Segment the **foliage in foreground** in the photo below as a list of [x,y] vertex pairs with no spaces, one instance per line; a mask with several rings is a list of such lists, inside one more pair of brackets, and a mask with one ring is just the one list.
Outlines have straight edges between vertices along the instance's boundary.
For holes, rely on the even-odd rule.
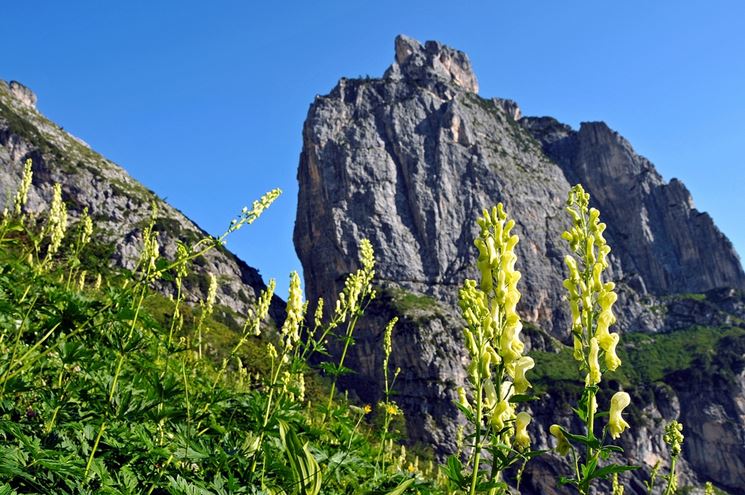
[[[154,220],[144,229],[142,253],[135,269],[87,273],[94,224],[85,211],[72,227],[58,185],[46,218],[35,218],[24,210],[32,173],[29,163],[12,208],[0,218],[0,493],[99,494],[290,494],[515,493],[502,473],[511,468],[518,486],[526,462],[543,452],[531,450],[527,427],[531,418],[521,403],[534,399],[526,373],[534,368],[545,371],[535,381],[556,385],[539,362],[523,354],[518,299],[514,225],[500,205],[479,219],[479,281],[467,281],[459,294],[470,360],[468,390],[461,390],[458,406],[468,421],[459,453],[444,466],[425,465],[398,443],[401,411],[395,401],[395,382],[400,370],[388,370],[396,318],[384,329],[384,399],[379,404],[354,406],[336,392],[337,378],[352,371],[344,366],[357,322],[373,297],[374,258],[370,242],[360,241],[360,269],[350,275],[333,307],[317,300],[314,315],[308,315],[297,273],[291,275],[285,322],[276,330],[266,320],[274,288],[273,280],[244,319],[240,332],[231,334],[215,320],[217,278],[210,275],[206,298],[195,309],[183,303],[182,282],[188,278],[190,262],[223,244],[226,236],[255,221],[279,194],[276,189],[240,213],[222,236],[179,245],[175,259],[161,257]],[[586,494],[597,479],[613,476],[613,493],[622,493],[616,474],[632,467],[613,463],[611,456],[621,449],[606,442],[629,426],[621,414],[630,399],[624,391],[611,398],[609,411],[597,411],[598,386],[603,373],[619,374],[618,335],[607,331],[613,323],[613,284],[601,281],[607,253],[597,210],[588,209],[589,197],[577,185],[568,203],[575,227],[564,235],[580,262],[568,257],[569,277],[566,282],[573,316],[574,356],[585,379],[576,412],[586,428],[573,434],[561,425],[551,426],[558,454],[571,454],[574,473],[557,480]],[[673,453],[665,494],[676,492],[675,466],[683,439],[681,424],[671,423],[664,438]],[[331,362],[326,347],[329,339],[339,339],[340,356]],[[170,300],[152,289],[157,284],[174,288]],[[596,436],[596,418],[609,418]]]
[[[324,342],[338,334],[350,345],[350,335],[372,293],[373,260],[369,243],[362,243],[362,268],[351,276],[328,322],[317,312],[314,328],[304,328],[305,310],[297,274],[292,274],[286,321],[274,332],[265,323],[274,286],[271,282],[220,360],[208,359],[206,352],[213,339],[216,278],[211,276],[208,294],[196,310],[183,304],[182,281],[188,276],[189,262],[222,244],[225,236],[254,221],[280,192],[274,190],[234,220],[223,236],[179,246],[176,259],[163,259],[152,224],[143,233],[143,252],[135,270],[115,273],[102,280],[100,275],[87,273],[79,261],[89,244],[94,226],[86,213],[71,227],[58,185],[47,217],[40,221],[23,212],[31,176],[29,167],[12,212],[4,214],[0,228],[0,493],[183,494],[272,493],[304,494],[329,493],[398,493],[417,484],[425,487],[398,448],[379,448],[364,420],[371,409],[351,406],[335,393],[335,377],[324,388],[328,397],[313,404],[305,398],[305,376],[316,375],[306,364],[312,353],[325,354]],[[247,349],[261,347],[267,357],[262,376],[248,372]],[[166,302],[151,289],[156,282],[172,284],[175,296]],[[343,360],[324,365],[332,378],[346,372]],[[146,308],[162,308],[158,316]]]

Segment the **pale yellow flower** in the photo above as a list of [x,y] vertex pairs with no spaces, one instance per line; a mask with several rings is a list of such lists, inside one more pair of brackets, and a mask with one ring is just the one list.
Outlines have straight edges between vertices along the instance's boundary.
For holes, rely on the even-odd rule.
[[515,425],[515,445],[518,450],[523,450],[529,448],[530,444],[530,438],[527,432],[527,427],[532,419],[529,413],[523,411],[516,414]]
[[615,393],[611,399],[611,403],[608,426],[611,437],[614,439],[618,438],[622,432],[630,426],[622,417],[622,413],[623,409],[630,405],[631,400],[628,393],[620,391]]
[[609,339],[610,343],[605,349],[605,360],[608,370],[613,371],[617,369],[621,365],[621,361],[616,352],[616,347],[618,343],[620,338],[617,333],[609,333]]
[[526,356],[521,356],[515,363],[514,367],[515,371],[514,376],[514,380],[515,392],[518,394],[522,394],[526,392],[531,385],[524,375],[530,369],[534,368],[535,364],[534,360],[530,357]]
[[568,441],[563,431],[559,425],[554,424],[549,427],[550,434],[557,440],[557,444],[555,448],[556,451],[559,455],[564,456],[570,451],[571,445]]

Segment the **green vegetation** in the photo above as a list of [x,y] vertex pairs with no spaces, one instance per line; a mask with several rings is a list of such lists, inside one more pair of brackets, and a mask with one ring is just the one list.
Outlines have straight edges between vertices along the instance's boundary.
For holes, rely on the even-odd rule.
[[438,302],[432,297],[425,294],[416,293],[397,287],[389,287],[381,289],[382,297],[390,301],[391,304],[398,314],[416,322],[427,321],[438,317],[442,317],[444,313]]
[[[607,334],[613,287],[602,283],[584,248],[583,270],[570,270],[570,303],[588,300],[587,307],[571,307],[581,319],[573,328],[575,348],[569,348],[529,324],[525,329],[557,352],[523,352],[518,302],[514,225],[499,206],[479,219],[479,281],[467,281],[459,294],[470,364],[468,390],[461,390],[456,404],[469,422],[459,439],[459,452],[441,467],[402,446],[403,412],[395,401],[395,384],[401,370],[389,369],[396,318],[384,329],[384,399],[376,405],[354,404],[335,391],[339,377],[354,372],[344,365],[348,350],[355,342],[355,326],[377,293],[373,287],[374,261],[371,243],[360,240],[360,269],[349,275],[334,305],[316,301],[314,314],[309,316],[297,273],[291,275],[285,322],[276,323],[267,318],[274,287],[272,280],[243,316],[215,303],[219,278],[191,270],[209,250],[222,249],[226,236],[255,221],[280,193],[274,190],[242,212],[219,238],[198,238],[156,212],[142,230],[142,253],[133,271],[107,266],[113,247],[95,236],[95,223],[85,209],[72,226],[58,185],[46,216],[28,216],[24,210],[32,171],[29,163],[12,209],[0,218],[0,494],[271,494],[512,494],[503,472],[509,468],[518,485],[526,463],[543,452],[531,450],[527,426],[531,418],[520,404],[549,392],[561,404],[583,397],[576,410],[588,429],[576,434],[551,427],[560,454],[565,447],[593,459],[573,478],[560,479],[586,494],[591,481],[629,467],[597,463],[620,448],[604,443],[606,428],[614,438],[626,427],[614,388],[623,388],[645,404],[652,386],[677,377],[730,384],[743,369],[744,328],[696,328],[671,334],[627,335],[616,356],[617,334]],[[401,315],[413,322],[445,317],[445,311],[429,296],[393,288],[380,291]],[[595,400],[611,404],[601,438],[593,434]],[[173,259],[161,255],[158,231],[180,239]],[[665,440],[680,453],[682,426],[671,424]],[[205,298],[193,307],[185,304],[185,292],[195,288]],[[600,386],[600,377],[578,380],[577,359],[580,373],[603,373],[607,383]],[[589,299],[579,291],[575,275],[595,291]],[[335,338],[342,354],[331,359],[326,346]],[[630,405],[629,420],[640,420],[639,406]],[[666,478],[670,494],[675,482],[674,470]],[[596,242],[601,265],[604,243]],[[173,287],[168,296],[154,288]],[[614,477],[614,494],[623,491]]]
[[[243,211],[220,239],[207,238],[179,247],[175,260],[161,257],[154,219],[143,233],[143,251],[136,268],[130,272],[109,269],[104,279],[83,263],[91,245],[92,222],[87,216],[68,227],[66,208],[57,195],[45,220],[24,215],[23,206],[0,220],[0,493],[91,494],[183,494],[274,493],[301,494],[334,493],[429,493],[432,483],[425,482],[418,462],[395,445],[396,431],[385,431],[383,443],[364,421],[372,407],[355,407],[334,392],[335,378],[347,372],[343,361],[322,363],[329,378],[324,379],[306,363],[310,354],[325,352],[325,341],[339,336],[351,345],[354,326],[371,296],[372,250],[364,251],[363,269],[351,275],[329,322],[317,315],[315,328],[304,329],[305,314],[297,275],[293,276],[287,318],[279,330],[266,319],[274,284],[258,298],[238,332],[216,321],[221,308],[214,306],[215,277],[209,277],[207,297],[196,308],[183,303],[182,287],[191,261],[220,245],[228,234],[254,221],[277,195],[277,191]],[[173,298],[154,292],[154,283],[166,279],[176,284]],[[393,401],[387,402],[392,416],[400,414]]]

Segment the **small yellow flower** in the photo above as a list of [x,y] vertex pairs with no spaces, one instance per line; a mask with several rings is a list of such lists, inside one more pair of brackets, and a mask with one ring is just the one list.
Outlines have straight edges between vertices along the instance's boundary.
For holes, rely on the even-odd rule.
[[392,416],[395,416],[401,413],[401,411],[397,405],[393,402],[385,403],[386,413]]
[[370,414],[372,410],[372,408],[370,404],[365,404],[363,407],[364,414]]
[[564,456],[570,451],[571,445],[568,441],[563,431],[559,425],[554,424],[549,427],[550,434],[557,440],[557,444],[555,448],[556,451],[559,455]]
[[611,400],[611,405],[609,415],[609,420],[608,427],[612,438],[614,439],[618,438],[625,429],[629,428],[629,424],[623,419],[622,414],[623,409],[630,405],[630,397],[628,393],[620,391],[614,394]]

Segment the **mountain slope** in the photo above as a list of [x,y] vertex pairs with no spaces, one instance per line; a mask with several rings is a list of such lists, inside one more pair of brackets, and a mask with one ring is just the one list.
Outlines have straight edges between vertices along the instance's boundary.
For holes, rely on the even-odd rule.
[[[559,234],[569,225],[563,207],[571,183],[585,183],[609,228],[612,276],[619,288],[618,327],[625,332],[665,332],[690,329],[692,325],[710,326],[718,337],[724,325],[743,325],[745,275],[735,250],[709,217],[693,209],[690,195],[680,181],[664,182],[649,161],[635,154],[629,143],[602,123],[584,124],[578,132],[549,118],[523,118],[514,101],[481,98],[467,55],[432,41],[423,44],[400,35],[395,41],[395,61],[381,79],[342,79],[328,95],[315,98],[305,123],[298,178],[300,184],[294,242],[304,269],[308,297],[328,297],[339,290],[342,277],[356,268],[351,263],[360,238],[370,238],[379,260],[377,272],[382,297],[370,311],[351,356],[359,372],[346,383],[367,402],[380,399],[382,329],[391,315],[404,314],[395,336],[393,364],[403,369],[396,388],[407,415],[410,439],[436,445],[442,454],[454,451],[458,414],[452,402],[465,379],[466,359],[456,301],[457,290],[465,278],[475,278],[475,220],[482,209],[501,201],[517,222],[521,301],[519,311],[533,327],[528,333],[534,351],[544,351],[546,360],[565,350],[557,341],[569,342],[568,318],[563,285],[565,248]],[[626,448],[629,459],[648,468],[667,453],[661,439],[660,419],[682,416],[695,442],[685,451],[687,479],[711,479],[730,489],[745,489],[745,441],[730,442],[723,455],[736,461],[725,470],[714,467],[712,454],[726,438],[745,439],[742,361],[739,357],[722,385],[727,393],[712,395],[703,383],[723,378],[710,366],[699,390],[683,377],[691,364],[671,366],[648,384],[625,382],[636,387],[640,422]],[[533,432],[538,448],[547,447],[546,429],[556,411],[565,406],[558,397],[550,396],[532,408],[539,418]],[[535,490],[550,493],[537,472]],[[637,475],[629,490],[639,494],[641,475]],[[675,294],[709,292],[706,296],[689,297]],[[644,343],[652,350],[664,341]],[[557,459],[543,467],[555,471]],[[559,379],[547,372],[549,385]]]
[[[131,267],[138,257],[141,245],[140,234],[150,217],[153,203],[157,208],[156,229],[160,234],[160,243],[165,256],[174,257],[177,239],[188,243],[208,235],[189,219],[129,176],[123,169],[94,151],[86,144],[43,116],[36,108],[36,95],[20,83],[0,81],[0,204],[8,205],[20,180],[26,158],[33,161],[34,182],[29,194],[29,211],[39,212],[45,209],[51,199],[53,183],[60,183],[71,215],[75,218],[87,207],[94,221],[96,231],[94,237],[99,245],[103,264],[109,264],[109,258],[118,266]],[[185,281],[187,300],[194,302],[204,298],[208,284],[207,273],[214,273],[218,278],[217,304],[223,307],[226,319],[245,314],[265,285],[257,271],[227,251],[220,249],[209,252],[198,264],[195,275]],[[279,299],[275,298],[271,314],[276,319],[281,318],[282,308]],[[164,286],[162,291],[169,292],[171,288]]]

